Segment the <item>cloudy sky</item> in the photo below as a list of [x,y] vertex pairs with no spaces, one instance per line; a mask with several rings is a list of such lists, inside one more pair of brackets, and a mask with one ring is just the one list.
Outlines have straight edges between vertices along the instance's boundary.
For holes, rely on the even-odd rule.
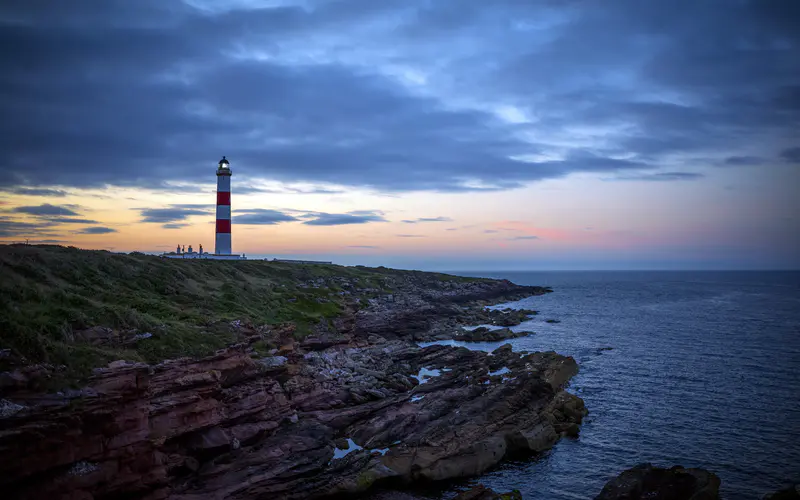
[[800,2],[792,0],[270,0],[6,0],[0,3],[0,113],[0,241],[28,240],[125,251],[160,252],[191,244],[213,251],[215,167],[222,154],[232,162],[233,250],[255,255],[326,258],[341,263],[449,269],[800,268]]

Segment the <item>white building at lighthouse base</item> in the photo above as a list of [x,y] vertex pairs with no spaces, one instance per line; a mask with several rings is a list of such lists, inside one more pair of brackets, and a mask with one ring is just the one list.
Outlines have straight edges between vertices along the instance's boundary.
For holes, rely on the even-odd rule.
[[234,254],[215,254],[191,252],[178,253],[174,252],[170,252],[159,255],[163,258],[180,259],[197,259],[220,260],[247,260],[246,256]]

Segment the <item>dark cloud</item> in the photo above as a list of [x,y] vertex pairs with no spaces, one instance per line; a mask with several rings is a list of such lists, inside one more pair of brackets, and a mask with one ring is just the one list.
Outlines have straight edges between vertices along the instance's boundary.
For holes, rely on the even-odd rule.
[[791,163],[800,163],[800,147],[793,147],[784,150],[780,153],[780,157],[784,160]]
[[348,248],[370,249],[377,249],[381,248],[379,246],[369,245],[349,245]]
[[410,234],[398,234],[395,236],[402,238],[421,238],[425,237],[424,235]]
[[35,206],[24,206],[16,207],[6,211],[5,213],[22,214],[33,216],[34,221],[21,221],[5,216],[0,216],[0,237],[28,237],[57,236],[60,226],[76,224],[97,224],[96,220],[81,217],[75,209],[81,208],[77,205],[59,205],[43,204]]
[[209,211],[215,208],[216,205],[212,204],[171,204],[169,207],[179,209],[188,209],[205,210]]
[[187,223],[165,223],[167,224],[162,224],[162,228],[167,229],[180,229],[189,226],[189,224]]
[[265,188],[250,186],[235,186],[235,194],[341,194],[345,192],[339,189],[319,188],[315,188],[305,189],[289,187],[283,187],[279,189]]
[[40,220],[45,221],[56,224],[95,224],[99,222],[95,220],[75,217],[60,217],[55,216],[51,217],[41,217]]
[[55,224],[51,222],[28,222],[18,221],[0,216],[0,237],[6,238],[11,237],[19,237],[23,238],[49,235],[53,234],[53,227]]
[[438,217],[421,218],[410,220],[402,220],[403,223],[407,223],[412,224],[428,222],[452,222],[452,219],[448,217],[440,216]]
[[764,164],[766,161],[766,159],[760,157],[748,156],[733,156],[725,159],[724,162],[726,165],[739,166],[752,166]]
[[530,235],[528,236],[518,236],[510,238],[507,239],[511,241],[530,240],[536,240],[541,239],[537,236]]
[[[787,150],[800,123],[800,65],[797,2],[775,0],[643,2],[525,2],[518,0],[439,2],[412,0],[313,2],[306,8],[288,6],[264,8],[218,3],[202,11],[183,2],[102,0],[59,1],[9,0],[0,5],[0,44],[15,48],[0,54],[0,112],[9,119],[0,124],[0,163],[6,168],[5,187],[139,185],[167,191],[201,192],[213,183],[212,173],[221,154],[229,155],[240,193],[271,193],[238,179],[268,178],[282,181],[361,186],[384,191],[428,190],[461,192],[514,189],[528,182],[580,172],[617,172],[681,168],[671,164],[681,154],[726,159],[751,155],[772,157],[775,150]],[[293,193],[341,194],[335,190],[287,188]],[[152,222],[172,223],[193,214],[171,218],[155,213]],[[503,106],[513,106],[511,114],[496,111]]]
[[37,188],[15,187],[17,188],[11,188],[4,190],[4,191],[19,195],[28,196],[51,197],[64,197],[68,194],[66,191],[57,189]]
[[633,175],[624,175],[618,176],[610,180],[631,181],[653,181],[657,182],[689,180],[696,180],[704,177],[703,174],[690,172],[665,172],[661,173],[649,173]]
[[483,232],[487,234],[499,233],[498,232],[498,230],[484,230]]
[[309,214],[310,219],[304,221],[303,224],[307,225],[324,226],[346,225],[353,224],[362,224],[372,222],[385,222],[386,220],[381,214],[361,211],[342,214],[318,213]]
[[186,220],[188,217],[196,215],[208,215],[212,213],[210,208],[204,208],[206,205],[188,205],[184,206],[178,205],[174,205],[167,208],[152,208],[136,209],[140,212],[141,222],[156,223],[173,223]]
[[96,235],[112,233],[117,232],[117,230],[112,228],[99,226],[95,226],[93,227],[88,227],[76,232],[78,234],[89,234]]
[[266,209],[248,209],[244,210],[236,210],[232,222],[241,225],[272,225],[284,222],[298,221],[296,217],[276,210]]
[[39,216],[75,216],[80,215],[72,209],[65,206],[46,204],[35,206],[22,206],[12,209],[13,212]]

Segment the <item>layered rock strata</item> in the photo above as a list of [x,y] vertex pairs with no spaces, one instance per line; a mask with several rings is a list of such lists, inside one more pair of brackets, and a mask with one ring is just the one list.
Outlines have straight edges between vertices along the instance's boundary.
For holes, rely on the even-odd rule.
[[174,360],[154,366],[118,362],[98,371],[87,388],[66,398],[53,397],[24,400],[23,409],[0,420],[0,467],[3,487],[14,498],[107,498],[120,496],[185,499],[216,498],[312,498],[366,490],[376,482],[449,479],[482,473],[512,452],[538,452],[551,447],[562,434],[574,434],[585,412],[582,400],[560,389],[577,371],[575,360],[552,353],[518,354],[506,346],[490,354],[436,345],[423,349],[401,341],[374,340],[368,347],[335,347],[307,352],[297,349],[285,356],[254,359],[246,346],[232,347],[204,360]]

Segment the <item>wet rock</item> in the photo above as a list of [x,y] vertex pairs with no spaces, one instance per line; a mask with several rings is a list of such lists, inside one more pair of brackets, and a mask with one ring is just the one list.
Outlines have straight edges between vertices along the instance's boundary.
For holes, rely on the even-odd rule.
[[14,415],[25,409],[26,407],[4,399],[0,399],[0,418],[6,418]]
[[507,493],[497,493],[490,489],[482,485],[477,485],[469,490],[462,492],[456,496],[453,500],[522,500],[523,498],[520,492],[517,489]]
[[494,349],[496,350],[492,351],[492,355],[506,355],[512,352],[513,352],[513,346],[510,344],[504,344]]
[[646,499],[663,500],[719,500],[719,493],[720,479],[714,474],[703,469],[686,469],[680,466],[676,466],[669,469],[656,467],[649,464],[641,464],[633,468],[625,471],[607,483],[595,500],[642,500]]
[[560,323],[560,320],[554,319],[549,319],[545,322],[548,323],[553,324]]
[[68,475],[75,476],[80,476],[87,475],[100,469],[96,464],[84,461],[74,463],[67,472]]
[[786,488],[764,496],[762,500],[800,500],[800,485],[795,485]]
[[493,342],[526,336],[534,334],[533,332],[525,331],[514,332],[508,328],[492,329],[484,327],[480,327],[473,330],[464,331],[455,336],[455,340],[468,341]]
[[267,357],[259,359],[258,362],[266,368],[270,369],[271,368],[275,368],[283,366],[287,363],[288,359],[283,356],[273,356],[271,357]]

